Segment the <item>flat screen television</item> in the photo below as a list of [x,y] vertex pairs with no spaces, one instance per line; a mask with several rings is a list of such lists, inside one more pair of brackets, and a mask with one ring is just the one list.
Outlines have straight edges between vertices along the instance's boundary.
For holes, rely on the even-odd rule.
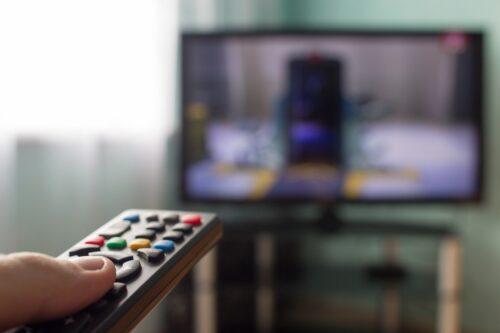
[[184,32],[181,37],[182,59],[182,106],[181,191],[183,201],[203,203],[320,202],[476,202],[482,197],[483,159],[483,34],[476,31],[354,31],[264,31]]

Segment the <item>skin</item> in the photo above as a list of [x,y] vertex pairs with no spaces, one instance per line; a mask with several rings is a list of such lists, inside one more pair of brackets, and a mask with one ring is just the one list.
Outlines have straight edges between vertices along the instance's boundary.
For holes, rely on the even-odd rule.
[[80,257],[73,260],[63,260],[36,253],[25,252],[6,255],[0,255],[0,331],[27,323],[41,322],[66,316],[72,314],[98,300],[112,287],[116,273],[114,265],[109,259],[97,257]]

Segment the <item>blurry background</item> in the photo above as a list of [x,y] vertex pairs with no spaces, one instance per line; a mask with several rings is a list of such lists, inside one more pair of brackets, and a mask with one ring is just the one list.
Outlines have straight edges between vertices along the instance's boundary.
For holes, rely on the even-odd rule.
[[[478,206],[451,207],[429,206],[388,208],[383,206],[343,206],[342,213],[352,217],[368,217],[383,221],[388,217],[422,221],[432,224],[453,224],[464,238],[464,263],[463,326],[466,332],[498,332],[497,314],[500,309],[500,264],[500,171],[500,155],[495,147],[500,143],[500,95],[496,91],[500,85],[500,4],[493,0],[436,1],[430,0],[410,1],[388,0],[355,1],[345,0],[266,0],[183,0],[178,2],[163,0],[94,0],[82,2],[58,0],[4,0],[0,5],[0,252],[31,250],[56,255],[123,209],[131,207],[150,208],[178,208],[176,169],[177,150],[177,36],[180,29],[255,28],[267,27],[378,28],[479,28],[486,32],[486,108],[487,152],[485,203]],[[381,239],[375,237],[303,238],[306,264],[325,263],[346,267],[343,271],[372,262],[380,256]],[[401,243],[402,261],[413,271],[432,280],[436,269],[437,244],[433,241],[410,238]],[[415,297],[419,289],[403,300],[403,322],[416,323],[426,332],[433,324],[433,307]],[[334,307],[340,304],[376,315],[377,298],[371,289],[362,290],[356,284],[349,293],[339,290]],[[164,327],[164,313],[161,307],[138,331],[158,332]]]

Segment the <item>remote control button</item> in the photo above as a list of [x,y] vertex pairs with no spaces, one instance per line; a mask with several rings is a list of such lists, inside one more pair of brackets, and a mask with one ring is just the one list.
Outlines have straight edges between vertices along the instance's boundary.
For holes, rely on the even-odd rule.
[[185,234],[189,234],[192,232],[193,228],[193,226],[189,224],[183,223],[179,223],[175,225],[172,228],[173,231],[177,231],[181,232]]
[[93,237],[86,239],[84,243],[87,244],[91,244],[101,246],[101,247],[104,246],[105,240],[105,238],[101,236],[97,236]]
[[159,216],[157,214],[154,214],[147,216],[146,219],[147,222],[154,222],[159,221]]
[[93,313],[98,313],[105,309],[106,307],[109,303],[109,301],[103,298],[90,305],[86,308],[86,311]]
[[114,300],[120,297],[124,294],[126,290],[126,286],[124,283],[116,282],[112,285],[114,286],[106,293],[104,297],[109,300]]
[[126,240],[120,237],[114,237],[107,241],[106,246],[110,249],[122,249],[126,247],[127,245],[127,244]]
[[140,215],[138,214],[132,214],[127,216],[126,216],[122,218],[123,220],[133,223],[135,223],[140,221]]
[[168,240],[157,241],[153,246],[153,248],[161,250],[164,252],[168,253],[173,251],[175,247],[174,241]]
[[184,239],[184,235],[182,232],[176,231],[169,231],[161,238],[165,240],[170,240],[176,242],[180,242]]
[[93,252],[100,251],[100,246],[96,245],[88,244],[83,244],[85,245],[80,245],[73,248],[69,250],[69,256],[86,256],[90,253]]
[[165,231],[165,227],[164,223],[160,222],[151,222],[146,225],[146,229],[150,230],[154,230],[156,232],[161,232]]
[[131,250],[135,251],[142,248],[147,248],[151,247],[151,243],[150,240],[142,238],[138,238],[130,242],[129,246]]
[[102,236],[107,239],[114,237],[120,236],[124,233],[130,229],[130,222],[124,221],[116,221],[105,228],[99,235]]
[[201,215],[197,215],[187,215],[182,218],[182,222],[188,224],[195,226],[200,226],[201,224]]
[[100,256],[105,257],[111,260],[113,263],[118,264],[122,264],[128,261],[133,259],[133,257],[131,254],[127,254],[118,252],[104,251],[100,251],[102,252],[93,252],[89,254],[92,256]]
[[124,282],[129,280],[133,278],[139,274],[141,270],[141,265],[139,260],[132,260],[124,263],[121,268],[117,271],[116,276],[116,281],[119,282]]
[[164,259],[164,255],[163,250],[152,248],[142,248],[137,250],[137,252],[138,256],[144,259],[148,262],[154,263],[155,262],[159,262],[163,260]]
[[179,222],[179,214],[169,214],[163,217],[163,222],[167,223],[168,224],[174,224],[178,222]]
[[156,234],[154,230],[145,230],[141,232],[140,232],[135,235],[135,238],[142,238],[146,239],[153,240],[156,238]]

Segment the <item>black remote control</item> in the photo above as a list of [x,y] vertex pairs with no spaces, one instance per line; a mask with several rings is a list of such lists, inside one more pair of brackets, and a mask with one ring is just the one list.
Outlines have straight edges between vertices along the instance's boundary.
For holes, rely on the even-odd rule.
[[58,257],[61,258],[70,258],[74,256],[102,256],[114,261],[117,271],[116,281],[112,289],[100,300],[77,313],[61,319],[45,323],[30,325],[12,330],[16,332],[129,332],[169,293],[199,260],[215,245],[222,235],[222,224],[214,214],[173,211],[143,210],[132,209],[123,212]]

